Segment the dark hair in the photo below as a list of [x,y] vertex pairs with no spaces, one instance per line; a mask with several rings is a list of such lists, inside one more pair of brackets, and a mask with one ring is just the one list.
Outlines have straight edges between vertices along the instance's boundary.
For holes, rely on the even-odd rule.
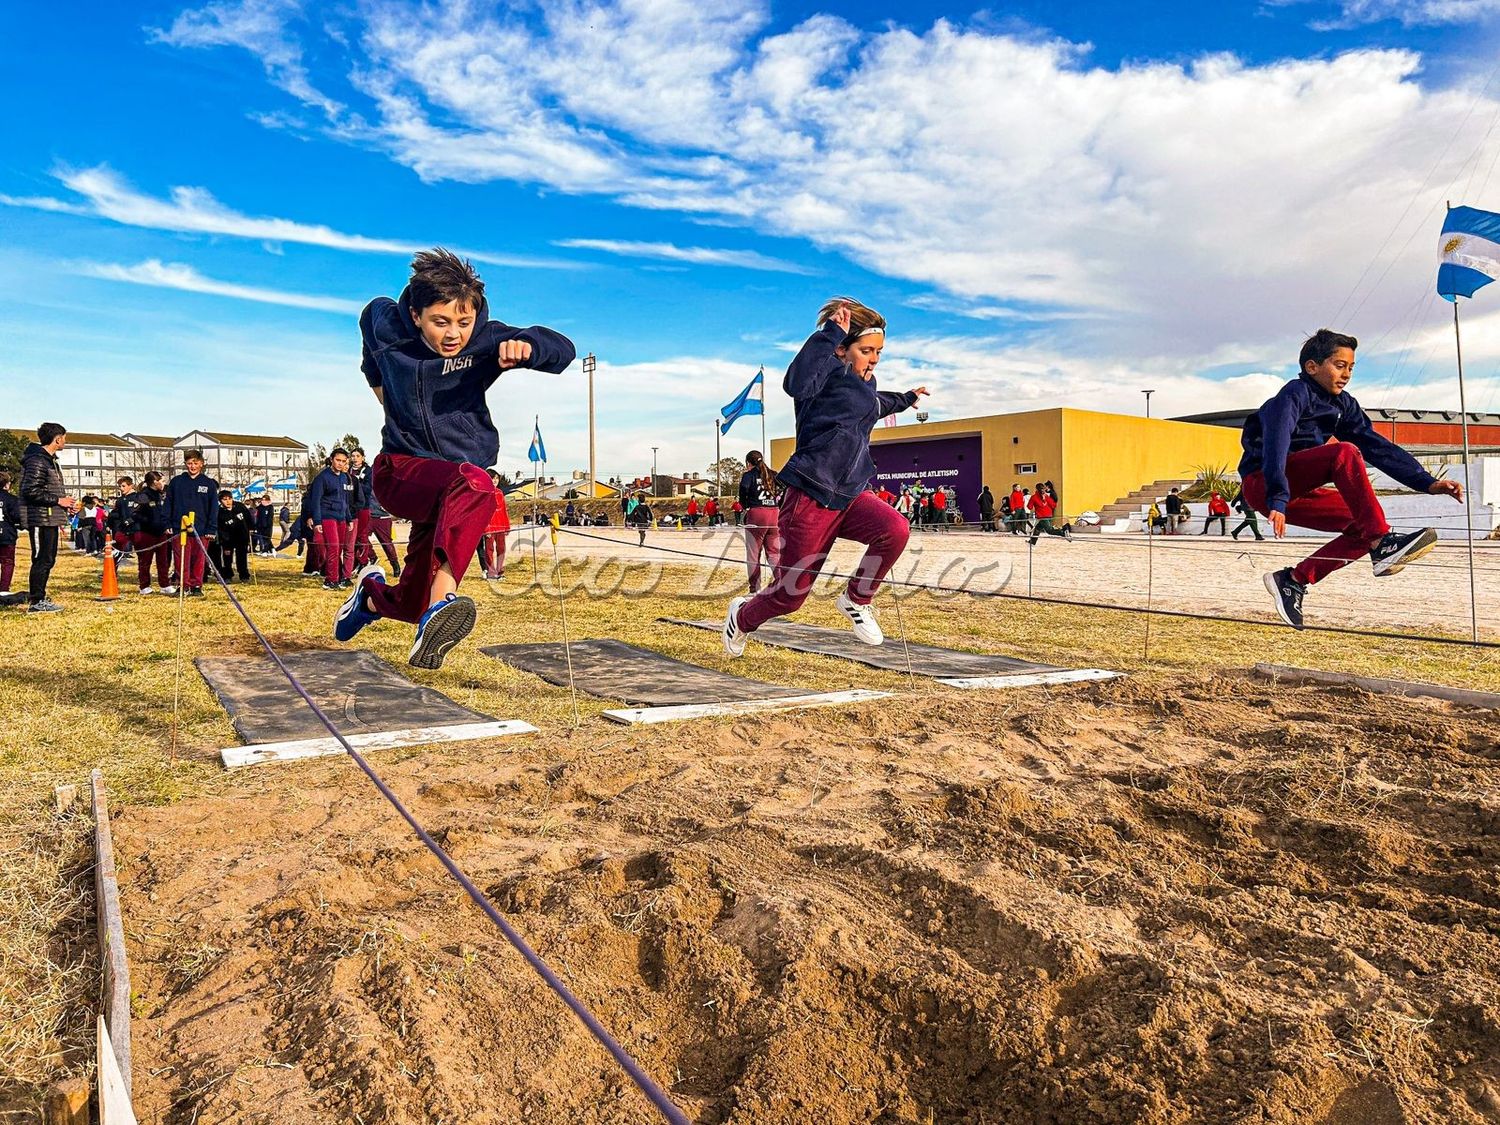
[[12,482],[12,478],[10,473],[4,471],[0,471],[0,489],[8,488]]
[[224,490],[220,490],[218,494],[219,499],[232,498],[232,492],[226,489]]
[[763,454],[759,451],[753,450],[746,454],[746,461],[749,468],[759,471],[764,488],[769,492],[774,490],[776,486],[776,476],[765,462]]
[[143,484],[148,487],[152,485],[153,481],[160,482],[163,478],[163,473],[156,471],[148,471],[143,478]]
[[431,250],[418,252],[411,262],[411,275],[408,283],[410,308],[417,313],[432,305],[452,301],[469,304],[476,312],[484,296],[484,284],[469,261],[442,247],[437,247]]
[[330,465],[335,457],[342,455],[348,458],[348,452],[341,447],[336,447],[328,453],[327,463]]
[[38,442],[44,446],[49,444],[59,436],[67,433],[66,427],[57,422],[45,422],[38,426],[36,433]]
[[1321,364],[1330,358],[1335,350],[1342,348],[1357,350],[1358,342],[1355,337],[1323,328],[1307,339],[1302,346],[1299,356],[1299,373],[1305,372],[1307,362],[1311,361],[1317,364]]
[[356,446],[349,450],[350,455],[357,453],[364,457],[365,453],[364,447]]
[[192,460],[205,461],[204,456],[201,449],[197,448],[189,448],[184,453],[184,462]]
[[133,485],[135,480],[130,476],[126,475],[118,478],[117,481],[117,485],[129,484]]
[[848,346],[864,332],[871,329],[886,330],[887,322],[883,316],[871,308],[852,298],[846,297],[834,297],[825,302],[819,311],[817,323],[819,328],[830,321],[841,305],[847,305],[850,310],[850,327],[842,342],[842,346]]
[[97,498],[91,494],[86,494],[82,499],[82,503],[86,505],[91,505],[96,503]]

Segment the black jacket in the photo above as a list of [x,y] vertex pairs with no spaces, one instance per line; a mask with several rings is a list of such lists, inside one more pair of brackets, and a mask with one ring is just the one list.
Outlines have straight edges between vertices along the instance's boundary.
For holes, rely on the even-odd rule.
[[978,503],[980,514],[984,519],[988,519],[993,516],[995,507],[993,495],[990,490],[986,487],[982,491],[978,499]]
[[165,490],[146,486],[133,495],[137,498],[134,514],[140,532],[165,539],[169,532],[166,511],[166,499]]
[[112,532],[128,535],[132,535],[140,530],[139,511],[143,498],[139,491],[121,495],[117,498],[106,520],[106,528]]
[[220,505],[218,514],[217,533],[221,544],[232,547],[249,545],[252,528],[252,516],[246,505],[239,501],[231,501],[231,508],[225,509]]
[[22,458],[19,497],[22,504],[22,522],[27,527],[63,527],[68,521],[70,514],[57,503],[66,493],[57,457],[36,441],[27,446]]
[[779,500],[773,489],[767,489],[761,473],[758,469],[749,469],[742,476],[739,483],[738,496],[742,507],[747,510],[753,507],[777,507]]
[[18,497],[6,490],[0,492],[0,547],[14,546],[18,541],[21,525],[21,506]]

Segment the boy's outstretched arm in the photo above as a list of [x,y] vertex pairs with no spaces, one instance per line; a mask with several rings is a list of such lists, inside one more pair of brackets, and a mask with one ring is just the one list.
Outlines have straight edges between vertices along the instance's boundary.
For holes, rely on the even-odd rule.
[[539,326],[516,328],[494,322],[496,326],[497,356],[499,371],[520,367],[550,373],[560,373],[570,365],[576,356],[576,348],[569,338],[553,330]]
[[1446,494],[1461,502],[1463,495],[1463,484],[1457,481],[1437,479],[1403,448],[1375,431],[1363,409],[1354,404],[1341,421],[1339,439],[1351,442],[1360,450],[1366,462],[1414,491],[1437,495]]

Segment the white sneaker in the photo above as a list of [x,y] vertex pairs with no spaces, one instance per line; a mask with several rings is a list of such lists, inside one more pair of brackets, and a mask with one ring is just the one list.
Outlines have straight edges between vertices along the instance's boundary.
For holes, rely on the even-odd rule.
[[738,657],[743,654],[749,634],[738,626],[737,616],[740,609],[749,599],[742,596],[730,600],[722,632],[724,647],[730,656]]
[[154,589],[148,586],[139,589],[140,596],[146,596],[155,593]]
[[168,585],[161,587],[160,592],[165,595],[175,595],[177,592],[177,586]]
[[867,645],[876,646],[883,644],[884,637],[872,606],[853,603],[846,592],[839,594],[836,605],[852,621],[855,637]]

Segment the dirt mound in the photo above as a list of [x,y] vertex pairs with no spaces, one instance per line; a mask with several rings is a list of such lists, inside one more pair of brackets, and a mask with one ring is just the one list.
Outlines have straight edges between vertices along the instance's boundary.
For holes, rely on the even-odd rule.
[[[1207,676],[1190,682],[1130,681],[1041,692],[914,696],[853,710],[624,734],[590,730],[492,750],[427,753],[382,766],[398,791],[593,1010],[697,1122],[1246,1123],[1332,1125],[1500,1121],[1500,801],[1492,716],[1403,701]],[[135,1087],[143,1121],[650,1122],[654,1111],[346,764],[301,766],[273,794],[126,811],[117,824],[138,1001]]]

